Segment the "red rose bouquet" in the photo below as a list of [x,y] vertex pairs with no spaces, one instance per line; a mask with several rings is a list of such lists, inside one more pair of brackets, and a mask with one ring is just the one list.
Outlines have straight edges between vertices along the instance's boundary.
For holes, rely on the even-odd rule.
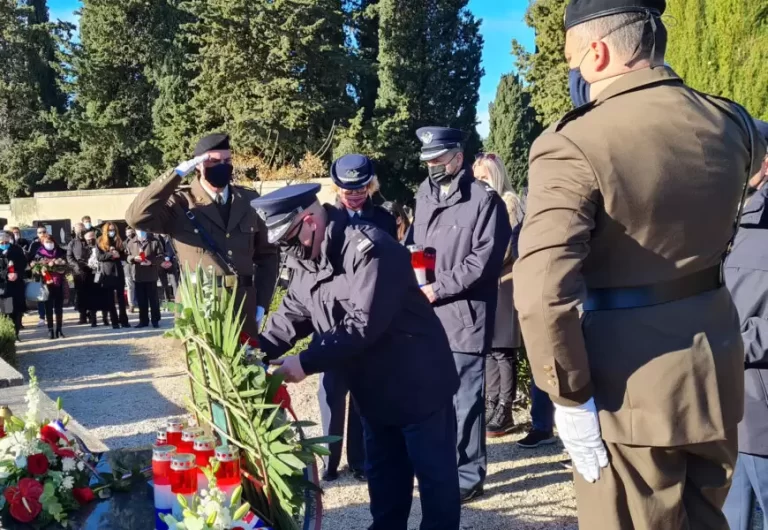
[[[89,486],[91,474],[95,460],[66,429],[68,418],[41,421],[39,414],[39,389],[33,368],[29,368],[30,382],[26,398],[27,410],[23,418],[10,415],[4,422],[4,434],[0,439],[0,512],[9,514],[16,521],[42,526],[53,521],[66,525],[68,514],[94,498],[94,493]],[[60,415],[61,405],[60,399],[57,406]]]

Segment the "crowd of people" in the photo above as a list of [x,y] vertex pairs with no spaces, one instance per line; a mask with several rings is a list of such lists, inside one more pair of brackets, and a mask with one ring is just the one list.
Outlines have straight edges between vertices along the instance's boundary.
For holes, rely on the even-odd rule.
[[50,339],[63,337],[63,309],[67,300],[79,314],[78,324],[98,326],[100,312],[102,324],[116,329],[130,328],[128,313],[139,313],[137,328],[152,327],[157,328],[161,319],[160,300],[175,301],[179,270],[173,247],[166,237],[127,227],[122,238],[117,225],[109,221],[94,227],[89,216],[85,216],[74,227],[70,241],[64,247],[42,224],[37,227],[36,238],[31,241],[22,238],[20,227],[9,227],[0,233],[0,309],[13,320],[18,335],[23,326],[22,319],[27,309],[27,301],[37,301],[38,327],[47,326]]

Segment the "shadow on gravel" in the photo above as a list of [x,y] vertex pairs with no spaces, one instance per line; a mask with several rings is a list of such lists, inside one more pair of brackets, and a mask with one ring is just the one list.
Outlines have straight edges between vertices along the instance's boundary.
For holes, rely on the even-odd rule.
[[[478,509],[467,506],[463,506],[460,528],[462,530],[578,530],[578,525],[575,517],[536,516],[535,507],[546,507],[547,503],[536,503],[529,513],[526,508],[525,512],[532,514],[525,520],[509,512],[513,507],[500,506],[492,509]],[[323,529],[331,530],[350,529],[361,530],[369,527],[372,522],[368,504],[351,504],[343,507],[324,511],[323,518]],[[415,513],[412,513],[408,526],[408,530],[419,530],[420,518],[419,498],[414,498]],[[518,514],[520,506],[517,506]]]

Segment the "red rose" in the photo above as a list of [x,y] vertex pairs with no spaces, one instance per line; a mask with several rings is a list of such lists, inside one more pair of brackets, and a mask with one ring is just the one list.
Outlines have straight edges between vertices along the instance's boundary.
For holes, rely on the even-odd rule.
[[54,444],[57,444],[59,439],[61,438],[61,434],[56,429],[49,425],[46,425],[41,428],[40,437],[43,441]]
[[49,467],[49,463],[47,458],[44,454],[40,453],[41,454],[32,455],[28,457],[27,461],[27,465],[29,472],[35,475],[43,475],[48,471]]
[[86,487],[80,488],[73,488],[72,492],[75,499],[79,504],[83,505],[88,503],[94,500],[95,496],[93,492],[90,488]]
[[239,341],[241,345],[247,345],[252,348],[257,349],[259,348],[259,342],[257,338],[254,338],[244,332],[240,333]]
[[10,487],[5,490],[4,495],[10,506],[10,513],[13,518],[21,522],[26,523],[32,522],[42,511],[42,506],[39,500],[43,492],[43,486],[35,480],[30,478],[23,478],[19,482],[17,487]]

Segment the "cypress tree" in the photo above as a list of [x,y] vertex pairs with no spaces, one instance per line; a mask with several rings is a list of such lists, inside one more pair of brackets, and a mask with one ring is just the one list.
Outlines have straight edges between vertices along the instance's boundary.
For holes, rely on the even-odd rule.
[[541,132],[541,128],[536,119],[535,112],[530,103],[531,97],[529,93],[524,90],[517,75],[508,74],[503,76],[497,90],[495,101],[489,105],[490,123],[490,133],[485,142],[485,150],[495,153],[501,157],[505,165],[513,187],[519,190],[527,184],[528,156],[531,144],[537,135]]

